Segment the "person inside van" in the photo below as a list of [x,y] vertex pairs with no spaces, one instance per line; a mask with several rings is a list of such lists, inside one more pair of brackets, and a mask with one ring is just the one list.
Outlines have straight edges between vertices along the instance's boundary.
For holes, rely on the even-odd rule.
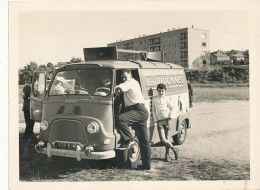
[[53,90],[58,92],[56,93],[58,94],[64,94],[65,91],[63,86],[62,85],[62,81],[58,80],[56,81],[56,85]]
[[123,82],[115,87],[116,92],[120,90],[120,88],[123,93],[124,103],[125,107],[123,111],[117,115],[115,120],[116,122],[116,128],[121,137],[120,142],[121,140],[121,148],[128,148],[133,138],[128,126],[132,126],[136,131],[137,136],[139,141],[141,155],[142,161],[142,165],[138,165],[138,168],[144,170],[151,170],[151,149],[148,137],[147,126],[148,112],[144,104],[144,98],[141,89],[140,85],[136,79],[132,78],[131,70],[126,69],[122,72],[121,77]]
[[166,92],[166,86],[161,83],[157,85],[157,89],[158,95],[154,97],[153,96],[152,105],[152,109],[155,126],[157,125],[158,133],[161,141],[165,146],[166,151],[165,156],[165,161],[168,162],[170,161],[169,150],[170,149],[174,152],[175,156],[175,160],[177,160],[179,156],[179,149],[174,147],[170,141],[168,139],[169,132],[171,125],[170,126],[170,121],[173,116],[173,107],[171,103],[170,99],[165,96]]
[[112,84],[111,80],[109,76],[105,76],[104,78],[103,76],[102,82],[103,86],[102,87],[98,87],[96,90],[95,95],[108,96],[106,95],[110,94],[111,88],[111,84]]

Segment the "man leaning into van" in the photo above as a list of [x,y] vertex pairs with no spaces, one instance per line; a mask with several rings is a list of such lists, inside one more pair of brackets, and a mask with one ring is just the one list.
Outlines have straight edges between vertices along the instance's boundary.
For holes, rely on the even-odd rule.
[[148,112],[144,104],[144,98],[142,94],[140,84],[133,78],[130,70],[127,69],[123,71],[121,76],[124,82],[120,84],[115,87],[116,91],[120,88],[122,90],[124,99],[125,107],[124,111],[116,116],[116,127],[118,132],[121,136],[121,148],[127,148],[131,142],[133,138],[131,133],[128,126],[133,126],[136,131],[139,142],[141,155],[142,159],[142,165],[138,166],[139,169],[146,170],[151,170],[151,150],[147,130],[147,126]]

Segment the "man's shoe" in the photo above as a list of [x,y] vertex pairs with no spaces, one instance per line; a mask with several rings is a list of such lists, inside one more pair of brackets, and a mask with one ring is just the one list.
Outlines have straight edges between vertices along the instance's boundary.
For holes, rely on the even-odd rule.
[[149,165],[146,166],[142,165],[137,165],[137,168],[140,170],[151,170],[151,166]]
[[132,139],[124,141],[123,140],[119,148],[130,148],[131,145],[134,144],[134,140]]
[[179,149],[177,148],[172,148],[173,151],[175,156],[175,160],[178,160],[179,156]]
[[165,160],[166,162],[170,162],[170,158],[169,153],[166,153],[165,156]]
[[129,144],[122,144],[118,147],[124,149],[128,149],[129,148]]

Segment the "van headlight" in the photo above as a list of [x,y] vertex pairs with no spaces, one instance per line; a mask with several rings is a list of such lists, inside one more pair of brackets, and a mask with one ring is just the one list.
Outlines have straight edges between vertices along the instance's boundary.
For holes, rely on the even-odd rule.
[[96,121],[92,121],[92,122],[88,124],[87,129],[88,133],[93,134],[97,133],[99,130],[99,125]]
[[43,120],[40,125],[40,129],[43,130],[43,131],[48,129],[48,122],[45,120]]

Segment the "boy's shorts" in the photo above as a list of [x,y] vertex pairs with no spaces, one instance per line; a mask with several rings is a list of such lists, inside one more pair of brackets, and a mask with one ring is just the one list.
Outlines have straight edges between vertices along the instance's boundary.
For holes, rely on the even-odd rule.
[[157,127],[158,129],[162,128],[166,130],[169,130],[170,128],[170,126],[168,126],[167,119],[162,119],[164,120],[158,120],[157,123]]

